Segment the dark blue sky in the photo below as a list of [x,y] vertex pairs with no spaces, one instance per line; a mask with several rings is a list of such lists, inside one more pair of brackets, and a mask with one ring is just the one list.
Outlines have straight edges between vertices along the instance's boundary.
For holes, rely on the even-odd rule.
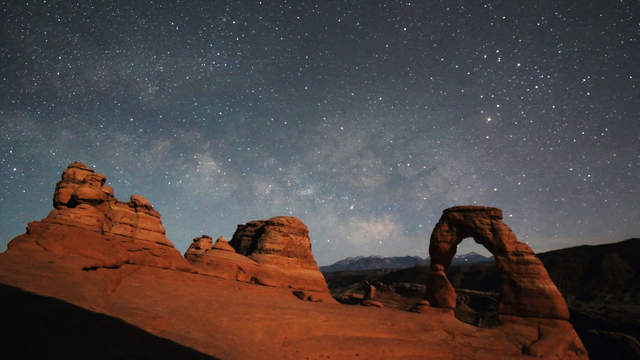
[[[181,1],[121,2],[13,1],[0,2],[0,250],[31,221],[47,216],[55,184],[64,166],[77,159],[104,173],[121,201],[136,193],[147,197],[162,214],[168,236],[182,252],[196,235],[231,236],[237,224],[289,213],[302,219],[310,228],[314,254],[321,265],[354,255],[426,255],[430,233],[444,208],[461,204],[499,206],[518,237],[539,251],[587,243],[609,242],[640,235],[640,35],[640,7],[636,1],[440,1]],[[478,249],[471,240],[460,246],[460,253]]]

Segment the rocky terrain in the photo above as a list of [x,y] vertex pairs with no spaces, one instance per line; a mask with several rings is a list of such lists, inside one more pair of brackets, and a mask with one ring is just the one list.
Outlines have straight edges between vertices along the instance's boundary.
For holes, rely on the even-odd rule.
[[[54,192],[53,210],[45,219],[28,224],[26,233],[11,240],[7,252],[0,254],[0,287],[5,313],[5,328],[17,330],[1,349],[4,358],[48,357],[53,358],[164,358],[171,357],[237,359],[351,359],[355,358],[378,359],[477,359],[514,358],[585,359],[589,356],[569,321],[565,302],[532,250],[518,241],[502,221],[499,208],[461,207],[446,209],[431,238],[430,255],[432,260],[424,297],[417,296],[410,312],[389,308],[379,298],[385,294],[369,282],[359,303],[367,306],[347,306],[333,301],[314,259],[306,226],[295,217],[279,217],[240,224],[230,242],[200,235],[182,257],[166,237],[160,216],[148,200],[134,194],[126,204],[116,199],[104,176],[80,163],[72,163],[64,172]],[[455,318],[456,292],[444,273],[454,255],[455,243],[470,235],[494,253],[501,275],[508,283],[501,283],[495,327],[474,327]],[[129,348],[133,340],[140,341],[144,355]],[[65,316],[64,320],[51,314],[39,315],[48,308]]]
[[[640,253],[640,239],[629,239],[621,242],[592,246],[586,245],[537,254],[553,281],[567,300],[570,312],[570,319],[586,346],[592,359],[618,358],[625,359],[640,359],[640,275],[635,255]],[[351,271],[324,273],[332,293],[339,298],[345,298],[346,293],[356,297],[364,295],[363,281],[373,283],[377,288],[376,297],[383,305],[408,310],[418,298],[426,296],[426,284],[429,270],[428,266],[417,266],[410,268],[395,270]],[[452,266],[447,271],[447,276],[457,293],[456,317],[471,324],[482,326],[495,326],[497,321],[499,275],[494,262],[461,266]]]

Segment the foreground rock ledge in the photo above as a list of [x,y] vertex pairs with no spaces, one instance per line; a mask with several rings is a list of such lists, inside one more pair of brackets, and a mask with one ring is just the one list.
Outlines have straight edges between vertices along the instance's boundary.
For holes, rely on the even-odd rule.
[[[173,247],[164,234],[159,215],[143,197],[134,197],[127,203],[118,202],[113,196],[113,190],[104,185],[104,176],[81,164],[75,163],[68,167],[56,188],[53,211],[47,218],[30,224],[27,233],[12,240],[10,248],[0,255],[0,283],[44,296],[55,298],[91,311],[121,319],[148,332],[221,359],[318,359],[322,358],[341,359],[513,359],[537,357],[552,359],[587,359],[587,354],[570,324],[562,319],[501,315],[502,325],[491,329],[473,327],[450,316],[450,310],[426,306],[418,314],[383,308],[352,306],[302,301],[288,288],[263,286],[198,273]],[[262,239],[256,235],[259,225],[242,230],[232,252],[222,243],[216,247],[208,240],[198,241],[201,253],[211,245],[211,251],[238,255],[257,263],[279,263],[281,259],[267,257],[278,243],[269,241],[259,242],[260,251],[256,252],[245,246],[247,239]],[[34,331],[28,343],[45,343],[47,334]],[[296,254],[307,249],[282,249],[281,254]],[[29,312],[26,306],[12,308],[11,312]],[[310,262],[300,261],[303,269]]]

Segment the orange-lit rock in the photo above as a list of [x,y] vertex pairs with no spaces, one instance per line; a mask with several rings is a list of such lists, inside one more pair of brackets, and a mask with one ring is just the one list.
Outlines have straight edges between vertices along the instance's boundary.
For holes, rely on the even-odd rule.
[[239,225],[230,243],[221,237],[212,245],[211,238],[205,235],[195,239],[185,254],[185,258],[190,261],[198,272],[229,279],[269,286],[303,290],[318,301],[336,302],[330,295],[325,279],[320,272],[313,256],[307,227],[298,218],[282,216],[263,221],[259,220]]
[[147,199],[138,195],[132,195],[129,202],[120,202],[113,196],[113,189],[105,184],[106,178],[80,162],[74,162],[63,171],[61,179],[56,185],[53,198],[54,209],[42,220],[29,223],[26,233],[15,238],[8,245],[8,252],[33,251],[33,256],[39,256],[37,251],[47,251],[62,255],[77,255],[83,258],[82,267],[88,269],[118,267],[126,263],[174,269],[190,269],[189,265],[167,238],[159,214]]
[[471,237],[478,243],[483,245],[494,255],[501,282],[500,293],[499,313],[505,315],[559,319],[567,320],[569,316],[567,304],[548,274],[542,263],[529,246],[519,241],[508,226],[502,222],[502,211],[497,208],[478,206],[458,206],[444,210],[443,214],[433,231],[430,239],[429,252],[431,259],[431,272],[429,276],[428,297],[432,306],[454,309],[456,297],[455,291],[447,279],[445,272],[455,254],[457,246],[464,238]]
[[[113,196],[113,190],[104,184],[104,178],[82,164],[74,163],[66,170],[56,188],[53,211],[43,220],[29,223],[27,233],[12,240],[7,251],[0,254],[0,296],[3,300],[19,291],[41,295],[27,304],[10,308],[17,318],[53,298],[79,307],[73,314],[84,312],[120,319],[112,324],[130,324],[144,331],[221,359],[355,359],[526,359],[532,356],[549,359],[588,359],[587,354],[570,323],[564,320],[502,314],[503,323],[495,328],[477,328],[459,321],[450,315],[451,310],[431,307],[424,301],[415,306],[417,313],[386,308],[374,300],[368,300],[364,306],[339,305],[324,298],[329,292],[313,258],[307,228],[297,218],[281,217],[240,225],[230,244],[220,238],[214,244],[209,236],[198,237],[183,258],[166,238],[160,217],[146,199],[133,195],[128,203],[118,202]],[[24,325],[34,328],[23,344],[11,347],[20,351],[34,344],[42,346],[58,335],[55,321],[47,331],[38,331],[40,323]],[[434,253],[441,263],[433,265],[438,272],[448,266],[446,253]],[[514,261],[513,275],[531,280],[529,273],[521,272]],[[65,348],[48,355],[52,358],[65,358]],[[543,301],[535,304],[537,311],[543,311],[542,305],[554,303]],[[94,325],[75,321],[89,330]],[[149,354],[149,358],[161,358],[163,354]],[[446,251],[449,244],[436,244]],[[12,344],[3,344],[3,351]]]

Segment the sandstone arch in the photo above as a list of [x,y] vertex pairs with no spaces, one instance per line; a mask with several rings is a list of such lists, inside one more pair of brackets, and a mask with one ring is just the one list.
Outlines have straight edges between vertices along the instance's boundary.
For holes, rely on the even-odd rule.
[[500,279],[499,291],[500,295],[498,314],[559,319],[569,319],[569,313],[567,304],[548,274],[542,263],[528,245],[519,241],[508,226],[502,222],[502,209],[480,206],[457,206],[444,210],[431,235],[429,249],[431,261],[427,295],[431,306],[454,309],[456,304],[456,294],[445,273],[455,254],[457,245],[464,239],[470,237],[488,249],[494,256]]

